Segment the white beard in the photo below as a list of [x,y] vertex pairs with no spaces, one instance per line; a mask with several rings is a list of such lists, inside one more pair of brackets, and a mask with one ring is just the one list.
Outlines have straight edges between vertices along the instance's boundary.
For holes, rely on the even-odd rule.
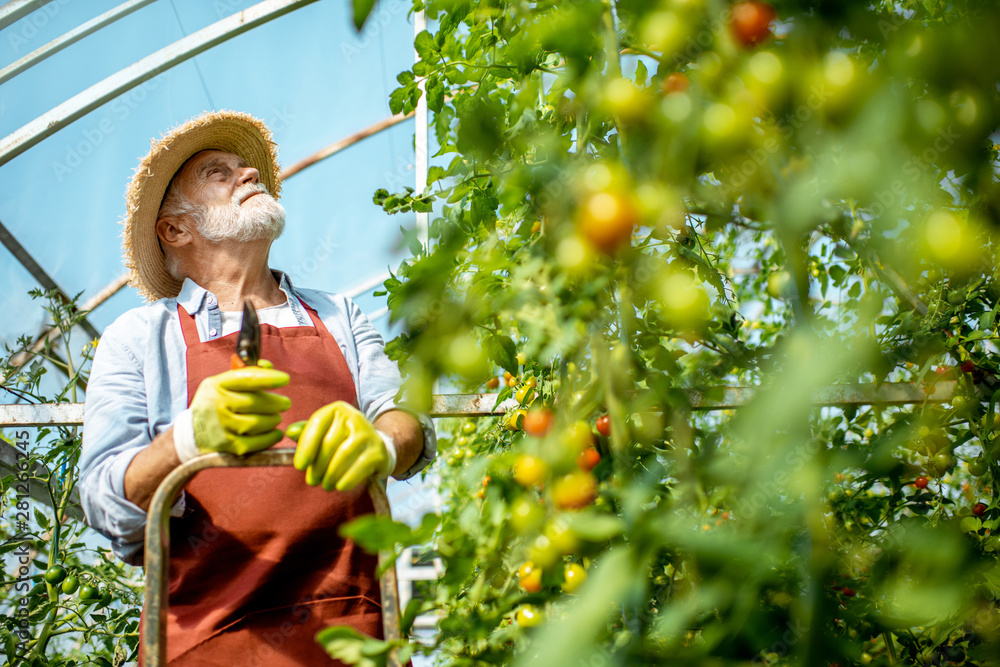
[[[230,203],[225,205],[203,207],[197,223],[198,232],[207,240],[213,243],[219,243],[226,240],[245,242],[261,240],[275,240],[282,234],[286,212],[282,205],[269,194],[264,186],[257,184],[248,184],[237,189]],[[242,206],[240,202],[252,192],[260,192]]]

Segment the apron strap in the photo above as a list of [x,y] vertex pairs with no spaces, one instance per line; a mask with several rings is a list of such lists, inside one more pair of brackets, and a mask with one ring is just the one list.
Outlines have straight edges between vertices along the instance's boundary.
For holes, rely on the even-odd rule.
[[313,325],[317,332],[321,332],[325,330],[325,325],[319,320],[317,312],[300,298],[298,298],[299,302],[305,309],[311,320]]
[[198,333],[194,315],[188,314],[186,310],[178,303],[177,307],[179,320],[186,347],[190,348],[194,345],[200,343],[200,338]]

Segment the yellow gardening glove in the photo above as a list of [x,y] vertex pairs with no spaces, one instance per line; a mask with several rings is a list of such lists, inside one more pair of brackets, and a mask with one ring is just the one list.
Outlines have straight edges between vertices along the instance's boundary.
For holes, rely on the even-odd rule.
[[311,487],[321,483],[325,490],[347,491],[374,475],[387,475],[394,464],[395,450],[390,453],[388,444],[361,412],[346,402],[338,401],[318,409],[307,421],[298,440],[294,461],[295,468],[306,472],[306,481]]
[[289,374],[273,369],[270,363],[262,360],[260,365],[231,370],[204,379],[199,386],[190,405],[196,447],[202,452],[218,451],[240,455],[265,449],[275,444],[283,438],[282,432],[276,429],[281,420],[281,413],[291,406],[290,398],[265,391],[289,384]]

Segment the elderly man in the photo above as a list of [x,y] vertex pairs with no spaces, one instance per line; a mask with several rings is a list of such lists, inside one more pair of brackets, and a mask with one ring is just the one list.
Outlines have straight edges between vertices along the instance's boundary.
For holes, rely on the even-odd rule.
[[[221,112],[200,115],[155,142],[135,173],[128,190],[123,245],[133,284],[153,302],[124,314],[106,329],[94,360],[87,393],[80,495],[90,524],[111,539],[116,554],[129,563],[141,563],[145,512],[156,487],[173,468],[202,452],[218,451],[242,454],[275,446],[296,446],[278,430],[297,420],[308,420],[296,449],[295,468],[217,469],[202,472],[190,482],[172,509],[167,659],[176,665],[316,665],[330,662],[313,638],[325,625],[347,624],[379,637],[381,621],[375,558],[338,535],[338,525],[373,510],[362,481],[390,473],[401,479],[415,474],[435,456],[435,437],[430,419],[403,411],[394,403],[400,382],[397,368],[384,354],[383,340],[354,303],[342,296],[293,287],[286,275],[268,268],[269,249],[282,230],[286,213],[276,199],[279,188],[274,144],[264,123],[243,113]],[[232,371],[230,361],[244,300],[254,304],[261,322],[261,356],[270,362]]]

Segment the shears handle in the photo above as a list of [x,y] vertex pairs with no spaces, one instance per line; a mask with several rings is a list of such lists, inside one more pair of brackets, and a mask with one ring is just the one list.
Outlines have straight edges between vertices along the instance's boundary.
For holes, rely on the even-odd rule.
[[[297,442],[307,422],[304,420],[292,423],[286,430],[285,435],[292,440]],[[247,367],[248,366],[236,352],[231,355],[231,368],[234,370]]]
[[304,420],[293,423],[289,425],[285,432],[286,437],[297,442],[307,422]]

